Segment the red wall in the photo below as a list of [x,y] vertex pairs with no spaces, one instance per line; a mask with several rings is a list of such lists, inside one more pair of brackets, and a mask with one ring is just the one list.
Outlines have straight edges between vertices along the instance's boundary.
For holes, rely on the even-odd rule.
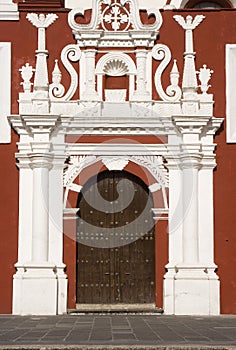
[[[236,281],[235,277],[236,261],[236,241],[235,237],[236,217],[235,213],[236,207],[236,145],[230,145],[225,143],[225,124],[215,138],[217,145],[216,153],[217,157],[217,168],[214,173],[215,221],[215,260],[217,264],[221,283],[221,313],[236,313]],[[17,260],[18,191],[18,171],[15,165],[14,154],[16,150],[15,144],[19,138],[12,132],[12,145],[0,145],[1,162],[0,201],[1,224],[0,229],[1,244],[0,249],[1,268],[0,277],[0,313],[11,313],[12,286],[12,276],[14,272],[14,264]],[[217,117],[225,117],[225,43],[236,43],[236,10],[208,10],[202,11],[194,10],[191,15],[203,14],[207,17],[194,32],[194,43],[197,54],[196,63],[197,70],[205,63],[214,71],[209,92],[214,94],[215,105],[213,114]],[[27,62],[35,66],[34,50],[37,44],[37,30],[25,18],[26,12],[21,12],[19,22],[10,22],[0,21],[0,41],[12,41],[12,113],[18,113],[18,106],[17,102],[21,79],[18,71],[21,66]],[[186,16],[190,11],[168,11],[162,12],[164,22],[161,28],[159,42],[168,45],[171,50],[173,58],[177,58],[180,72],[182,73],[184,45],[184,32],[172,17],[177,13]],[[49,62],[49,71],[52,71],[55,59],[60,57],[60,51],[66,44],[74,43],[70,29],[67,23],[67,12],[58,12],[59,19],[47,29],[47,47],[50,53]],[[69,278],[69,308],[74,306],[73,282],[75,284],[75,256],[71,254],[71,246],[74,241],[65,236],[65,261]],[[161,282],[166,261],[166,250],[160,258],[160,264],[157,268],[158,286]],[[158,244],[157,250],[167,246],[167,234],[163,233]],[[170,66],[166,71],[163,80],[164,85],[168,85]],[[67,87],[69,83],[68,76],[60,64],[64,76],[63,82]],[[158,306],[161,306],[162,300],[158,297]],[[158,229],[164,233],[165,228]],[[154,93],[154,99],[158,94]]]

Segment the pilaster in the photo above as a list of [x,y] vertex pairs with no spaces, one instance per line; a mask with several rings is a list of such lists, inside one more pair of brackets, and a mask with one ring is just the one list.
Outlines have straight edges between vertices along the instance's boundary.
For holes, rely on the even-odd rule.
[[142,50],[137,50],[135,51],[136,57],[137,73],[136,84],[136,90],[135,90],[133,95],[132,100],[139,101],[143,101],[147,100],[147,101],[151,100],[151,98],[150,94],[147,90],[147,79],[146,75],[147,63],[147,57],[148,51],[144,49]]
[[83,92],[82,99],[88,101],[96,101],[99,99],[98,94],[95,88],[95,62],[96,50],[94,49],[89,49],[84,51],[85,62],[86,70],[85,89]]
[[[62,219],[62,197],[63,193],[62,178],[62,171],[65,159],[64,138],[58,140],[51,135],[56,132],[60,120],[59,116],[47,115],[25,115],[17,118],[13,115],[12,120],[20,134],[19,152],[16,156],[19,162],[20,174],[20,202],[19,225],[19,255],[13,282],[13,313],[22,315],[27,314],[60,314],[66,312],[67,305],[67,277],[64,272],[65,266],[62,261],[62,244],[63,240]],[[53,145],[57,141],[62,143],[58,145]],[[55,218],[60,220],[55,225]]]
[[[169,237],[169,264],[166,266],[168,270],[165,276],[164,287],[164,305],[165,313],[170,314],[216,315],[219,314],[219,284],[218,277],[214,271],[216,267],[214,263],[213,250],[213,194],[212,190],[213,182],[212,172],[215,164],[214,159],[214,147],[212,135],[203,136],[207,129],[209,134],[211,129],[210,125],[210,117],[189,117],[173,117],[174,124],[181,135],[182,141],[179,146],[179,152],[175,156],[176,167],[174,167],[172,158],[167,156],[170,179],[171,184],[172,172],[178,169],[181,180],[181,191],[178,198],[179,204],[182,209],[180,217],[181,221],[178,240],[180,244],[176,246],[180,253],[176,256],[171,248],[172,243],[178,241],[171,237],[171,230]],[[173,212],[176,206],[171,197],[172,190],[170,185],[170,213]],[[169,228],[173,231],[173,222],[170,214]]]

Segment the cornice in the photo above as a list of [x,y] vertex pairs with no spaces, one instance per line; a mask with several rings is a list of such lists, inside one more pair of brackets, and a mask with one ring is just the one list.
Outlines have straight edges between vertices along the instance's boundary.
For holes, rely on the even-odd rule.
[[87,30],[80,32],[73,30],[73,33],[76,40],[80,47],[97,47],[95,48],[112,47],[110,48],[116,47],[133,48],[140,47],[151,48],[154,46],[156,38],[159,33],[159,31],[156,32],[152,30],[150,31],[140,31],[136,30],[124,32],[105,32],[101,30],[94,30],[91,34],[91,31]]
[[51,134],[58,126],[60,122],[60,116],[58,115],[53,115],[49,114],[41,115],[25,114],[23,115],[10,115],[9,119],[13,127],[17,132],[19,135],[28,134],[32,136],[35,134]]

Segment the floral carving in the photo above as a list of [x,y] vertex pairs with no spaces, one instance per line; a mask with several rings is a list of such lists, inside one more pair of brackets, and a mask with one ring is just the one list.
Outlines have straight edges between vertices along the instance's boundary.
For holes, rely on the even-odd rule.
[[213,72],[214,71],[208,68],[207,67],[205,63],[202,68],[199,69],[199,72],[197,72],[199,79],[201,83],[200,88],[203,94],[206,94],[208,90],[211,85],[208,85],[208,83],[211,78],[211,76]]
[[21,85],[23,85],[24,92],[30,92],[31,90],[31,85],[32,87],[33,83],[31,83],[31,78],[32,80],[33,72],[36,70],[31,66],[28,64],[30,63],[26,63],[24,67],[23,65],[19,70],[21,72],[21,76],[23,80],[23,82],[21,82]]
[[46,28],[50,26],[58,17],[56,14],[48,14],[45,16],[44,14],[40,14],[38,15],[35,13],[28,13],[26,17],[35,27],[40,28]]
[[[113,4],[109,4],[105,9],[103,12],[102,17],[103,17],[102,26],[104,30],[108,30],[110,28],[107,28],[106,23],[112,24],[111,25],[112,29],[115,31],[119,30],[123,24],[126,24],[124,28],[122,28],[122,30],[126,30],[129,26],[130,22],[129,13],[125,7],[116,0]],[[122,2],[125,4],[125,1]]]

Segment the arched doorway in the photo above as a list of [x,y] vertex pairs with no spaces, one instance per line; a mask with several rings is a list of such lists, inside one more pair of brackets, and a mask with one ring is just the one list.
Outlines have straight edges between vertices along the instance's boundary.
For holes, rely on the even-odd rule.
[[77,233],[77,304],[118,304],[155,303],[155,247],[154,224],[152,213],[153,202],[147,186],[137,177],[125,171],[104,171],[88,180],[81,192],[78,199],[78,205],[80,209],[78,214]]

